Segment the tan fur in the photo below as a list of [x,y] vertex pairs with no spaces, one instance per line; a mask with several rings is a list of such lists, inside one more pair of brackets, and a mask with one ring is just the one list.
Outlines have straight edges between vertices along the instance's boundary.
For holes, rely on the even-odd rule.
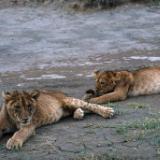
[[14,134],[8,141],[6,145],[7,148],[10,149],[17,148],[15,149],[21,148],[23,144],[30,136],[34,134],[36,128],[46,124],[50,124],[56,122],[62,118],[66,116],[73,115],[75,119],[82,119],[84,115],[84,110],[91,111],[100,115],[105,118],[108,118],[112,116],[114,112],[112,108],[100,106],[101,105],[90,104],[81,100],[69,97],[60,92],[46,91],[34,91],[30,93],[28,92],[22,92],[15,91],[3,94],[4,100],[4,104],[0,113],[0,132],[1,136],[6,133],[17,130]]
[[111,101],[117,101],[124,100],[129,96],[148,95],[153,94],[160,93],[160,67],[147,67],[149,68],[145,68],[134,71],[97,71],[95,72],[96,82],[96,91],[90,90],[85,93],[87,93],[84,97],[85,100],[89,100],[87,101],[93,103],[102,104]]

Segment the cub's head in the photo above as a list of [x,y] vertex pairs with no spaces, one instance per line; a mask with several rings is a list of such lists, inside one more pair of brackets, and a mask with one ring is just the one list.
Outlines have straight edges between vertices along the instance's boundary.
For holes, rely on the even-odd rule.
[[96,93],[98,96],[114,91],[114,90],[116,86],[117,80],[119,80],[119,77],[117,72],[107,71],[95,71],[94,74],[95,72],[96,86]]
[[8,114],[12,120],[16,123],[20,123],[22,125],[29,125],[32,120],[32,118],[36,110],[37,105],[36,101],[39,96],[39,91],[32,91],[31,93],[23,91],[24,92],[15,91],[11,92],[2,93],[4,100],[5,106],[7,110]]

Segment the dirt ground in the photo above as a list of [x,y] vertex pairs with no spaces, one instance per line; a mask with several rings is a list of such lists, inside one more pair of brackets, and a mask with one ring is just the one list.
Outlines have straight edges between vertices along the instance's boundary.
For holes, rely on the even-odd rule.
[[[127,18],[122,11],[121,19],[122,23],[127,20],[132,19],[132,14],[135,15],[134,20],[135,25],[139,24],[136,32],[134,24],[125,22],[117,28],[112,27],[105,32],[105,27],[107,23],[103,25],[104,29],[98,32],[98,36],[93,35],[91,31],[89,35],[83,31],[93,30],[97,27],[92,27],[93,23],[89,23],[81,29],[80,36],[77,36],[76,43],[68,44],[68,41],[75,42],[75,38],[70,40],[70,35],[73,31],[66,33],[66,27],[62,28],[62,32],[58,32],[60,27],[54,28],[59,35],[52,36],[61,39],[48,39],[47,32],[41,35],[41,28],[44,32],[46,27],[42,23],[37,24],[37,21],[31,25],[26,33],[21,35],[20,29],[26,31],[28,26],[24,22],[24,27],[22,22],[26,18],[16,17],[17,15],[13,14],[13,19],[6,21],[11,14],[6,18],[2,16],[0,27],[1,27],[0,38],[0,60],[1,64],[0,83],[0,91],[4,91],[16,89],[21,90],[40,89],[61,90],[73,97],[81,98],[86,90],[90,88],[94,88],[94,79],[92,75],[93,70],[97,69],[110,70],[115,70],[124,69],[131,70],[146,66],[151,66],[160,65],[160,52],[159,45],[160,39],[158,34],[159,28],[159,10],[153,11],[148,9],[144,12],[133,12]],[[70,117],[63,119],[57,123],[39,128],[36,132],[36,135],[32,137],[26,142],[21,150],[8,151],[5,147],[6,141],[11,135],[6,136],[0,140],[0,160],[95,160],[160,160],[160,95],[145,96],[130,98],[124,101],[120,102],[105,104],[114,108],[116,112],[115,116],[110,119],[104,119],[98,115],[90,114],[86,115],[84,119],[78,121]],[[46,64],[48,65],[50,61],[50,55],[55,56],[61,52],[72,53],[77,53],[76,58],[64,54],[62,58],[56,61],[56,66],[53,62],[47,67],[40,66],[39,69],[36,65],[37,58],[45,59],[45,52],[54,51],[57,46],[57,52],[49,54]],[[103,11],[101,20],[101,13],[96,19],[101,25],[103,20],[108,22],[106,15],[108,15],[110,21],[119,15],[114,15],[113,11],[106,14]],[[3,0],[0,3],[0,8],[12,6],[11,5],[17,1]],[[41,42],[37,46],[37,41],[47,39],[42,48]],[[85,41],[87,45],[78,40],[88,37],[92,38]],[[32,16],[26,13],[25,17],[32,21]],[[1,15],[10,11],[7,8],[1,12]],[[40,30],[35,29],[32,33],[30,29],[40,26]],[[20,62],[19,70],[15,71],[13,70]],[[31,58],[34,50],[38,57]],[[46,74],[57,78],[44,77]],[[87,52],[95,52],[97,53],[85,55]],[[129,31],[125,33],[124,28],[128,27]],[[19,9],[18,13],[23,13],[23,9]],[[77,26],[83,24],[79,20]],[[21,26],[17,30],[17,22]],[[32,37],[30,42],[30,37],[25,39],[26,35]],[[41,12],[38,12],[39,17],[43,15]],[[141,20],[139,17],[138,13],[143,16]],[[71,18],[72,22],[78,17]],[[90,19],[94,22],[94,15]],[[108,41],[113,34],[112,41]],[[97,42],[91,46],[90,42]],[[23,69],[25,64],[29,68]],[[60,19],[66,19],[62,15]],[[110,42],[108,48],[105,45]],[[69,66],[64,66],[59,64],[66,64]],[[44,22],[48,16],[43,18]],[[53,24],[46,26],[54,26],[54,20]],[[25,2],[18,0],[18,3]],[[39,39],[34,40],[34,36]],[[66,40],[61,45],[62,40]],[[79,49],[74,47],[79,45]],[[115,49],[117,52],[112,54]],[[121,31],[123,32],[121,40]],[[71,25],[73,23],[65,23]],[[97,50],[101,48],[105,50]],[[128,46],[131,49],[127,50]],[[26,54],[28,59],[25,59]],[[104,37],[104,44],[102,42]],[[22,50],[24,52],[21,56]],[[149,15],[151,16],[148,21]],[[144,19],[143,15],[146,15]],[[2,103],[1,97],[0,102]]]
[[[78,159],[127,159],[127,160],[132,159],[158,160],[160,157],[160,121],[159,117],[160,111],[160,100],[159,95],[153,95],[149,96],[145,96],[130,98],[122,102],[106,104],[113,107],[116,111],[116,115],[110,119],[105,119],[93,114],[87,114],[83,120],[77,121],[70,117],[66,118],[55,124],[42,127],[36,130],[36,134],[25,143],[23,148],[19,151],[9,151],[4,147],[7,140],[11,135],[4,137],[0,142],[0,160],[30,160],[35,159],[42,160],[46,159],[49,160],[53,159],[57,160]],[[75,77],[74,75],[84,69],[83,67],[79,68],[63,68],[55,69],[59,72],[65,71],[68,75],[67,79],[51,80],[36,80],[25,82],[20,79],[17,72],[16,73],[1,75],[1,90],[14,89],[26,89],[41,88],[62,90],[72,96],[81,98],[85,90],[94,86],[94,81],[93,77]],[[143,60],[145,61],[131,61],[130,63],[126,61],[121,61],[121,64],[114,66],[114,64],[106,65],[109,69],[127,68],[132,69],[144,65],[148,66],[153,65],[159,65],[159,62],[150,62]],[[25,86],[16,87],[17,83],[25,83]],[[91,72],[92,68],[86,68],[85,71]],[[38,71],[27,73],[31,75]],[[120,55],[114,55],[118,58]],[[54,72],[54,67],[52,71]]]

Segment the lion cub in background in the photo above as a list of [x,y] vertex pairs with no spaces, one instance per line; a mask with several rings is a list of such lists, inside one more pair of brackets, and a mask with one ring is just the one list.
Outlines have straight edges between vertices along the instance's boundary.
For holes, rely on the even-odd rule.
[[76,119],[81,119],[84,115],[84,110],[90,111],[98,114],[105,118],[108,118],[112,116],[114,112],[112,108],[88,103],[81,100],[66,96],[63,92],[45,91],[40,91],[24,92],[14,91],[10,92],[3,93],[4,103],[0,112],[0,136],[6,133],[15,132],[13,136],[9,139],[6,145],[7,149],[16,149],[21,148],[24,142],[34,133],[36,128],[44,125],[53,123],[59,121],[63,117],[71,115]]
[[103,104],[112,101],[119,101],[124,100],[129,96],[148,95],[153,94],[160,93],[160,67],[147,67],[149,68],[145,68],[134,71],[96,71],[95,73],[96,85],[96,89],[95,91],[91,89],[87,91],[83,99],[91,103]]

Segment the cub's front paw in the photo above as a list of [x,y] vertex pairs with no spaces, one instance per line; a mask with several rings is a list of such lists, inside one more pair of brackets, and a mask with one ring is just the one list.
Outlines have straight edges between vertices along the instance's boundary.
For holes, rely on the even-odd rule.
[[81,120],[79,119],[83,119],[84,115],[84,111],[80,108],[79,108],[75,110],[74,115],[73,114],[74,119]]
[[17,150],[21,148],[23,144],[22,140],[13,138],[11,138],[7,141],[6,148],[10,150],[13,149],[17,149]]
[[95,97],[96,94],[94,90],[90,89],[88,90],[87,90],[85,94],[82,99],[83,99],[83,100],[88,102],[91,98]]
[[107,108],[104,108],[102,112],[102,116],[105,118],[111,118],[114,114],[115,113],[113,109],[109,107],[105,107]]

